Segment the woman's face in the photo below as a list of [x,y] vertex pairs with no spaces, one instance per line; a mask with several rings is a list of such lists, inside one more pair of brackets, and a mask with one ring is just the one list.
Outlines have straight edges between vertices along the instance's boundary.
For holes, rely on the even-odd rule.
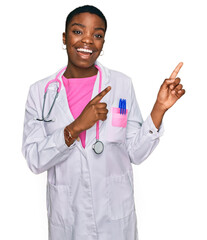
[[94,64],[100,53],[102,49],[104,43],[105,29],[105,24],[103,20],[98,16],[94,14],[86,13],[81,13],[74,16],[67,27],[67,33],[63,33],[63,42],[66,46],[67,52],[69,59],[69,63],[77,67],[85,68],[90,67]]

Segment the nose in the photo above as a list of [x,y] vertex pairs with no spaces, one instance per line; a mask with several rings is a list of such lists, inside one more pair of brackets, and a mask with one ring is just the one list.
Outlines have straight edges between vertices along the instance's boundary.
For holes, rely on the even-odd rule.
[[85,34],[82,39],[81,41],[84,43],[88,44],[92,44],[93,42],[93,37],[89,34]]

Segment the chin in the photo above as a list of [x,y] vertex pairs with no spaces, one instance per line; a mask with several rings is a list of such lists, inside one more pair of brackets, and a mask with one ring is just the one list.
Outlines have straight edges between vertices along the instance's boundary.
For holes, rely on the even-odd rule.
[[92,67],[95,63],[96,60],[92,62],[90,61],[91,62],[85,61],[80,61],[75,64],[73,64],[77,67],[82,68],[88,68]]

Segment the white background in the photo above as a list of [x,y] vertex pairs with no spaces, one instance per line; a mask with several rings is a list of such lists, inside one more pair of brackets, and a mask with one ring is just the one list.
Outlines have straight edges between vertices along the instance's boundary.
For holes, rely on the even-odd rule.
[[137,97],[144,119],[149,115],[156,97],[159,88],[163,80],[169,77],[174,68],[180,61],[185,62],[179,74],[186,91],[185,96],[177,102],[173,108],[168,111],[164,119],[165,132],[158,147],[144,163],[138,166],[134,166],[135,198],[140,240],[184,240],[207,239],[207,170],[206,137],[207,133],[206,94],[207,39],[206,30],[207,18],[205,1],[180,0],[116,1],[44,0],[28,1],[24,0],[14,1],[7,0],[0,8],[1,40],[0,48],[1,68],[1,84],[0,105],[1,112],[0,137],[1,141],[0,208],[0,218],[1,224],[0,239],[16,239],[43,240],[47,239],[46,194],[46,173],[35,175],[29,169],[21,153],[21,146],[25,103],[30,84],[53,73],[63,66],[67,64],[66,52],[62,48],[62,35],[65,25],[65,19],[68,13],[76,7],[89,3],[94,5],[102,10],[108,21],[108,27],[104,49],[104,55],[98,60],[107,67],[121,71],[132,77]]

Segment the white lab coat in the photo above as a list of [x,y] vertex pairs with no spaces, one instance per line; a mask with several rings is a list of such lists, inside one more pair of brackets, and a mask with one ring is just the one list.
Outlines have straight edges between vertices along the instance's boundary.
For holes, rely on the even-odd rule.
[[[100,139],[104,144],[104,151],[99,155],[94,153],[91,146],[95,143],[96,137],[96,124],[86,131],[86,146],[84,150],[80,142],[76,141],[69,147],[65,144],[64,135],[64,128],[74,120],[69,108],[65,89],[63,84],[59,95],[50,116],[54,121],[49,123],[37,121],[36,118],[42,118],[42,111],[44,92],[45,87],[48,81],[55,78],[56,73],[49,77],[35,83],[30,88],[26,105],[22,150],[30,169],[37,174],[47,171],[47,206],[49,230],[49,240],[137,240],[137,226],[133,192],[133,174],[131,164],[139,164],[147,158],[157,145],[159,141],[159,137],[163,131],[163,126],[157,131],[152,121],[150,116],[143,122],[142,117],[137,102],[131,79],[122,73],[108,69],[97,63],[101,67],[102,73],[102,90],[111,85],[111,91],[100,102],[107,102],[107,109],[109,110],[106,121],[100,121],[99,133]],[[118,107],[120,97],[126,99],[126,106],[128,110],[127,123],[127,128],[122,127],[112,126],[112,118],[114,117],[111,110],[112,107]],[[45,115],[47,114],[56,93],[57,83],[54,83],[49,86],[45,107]],[[94,87],[92,97],[93,99],[98,93],[99,77],[97,77]]]

